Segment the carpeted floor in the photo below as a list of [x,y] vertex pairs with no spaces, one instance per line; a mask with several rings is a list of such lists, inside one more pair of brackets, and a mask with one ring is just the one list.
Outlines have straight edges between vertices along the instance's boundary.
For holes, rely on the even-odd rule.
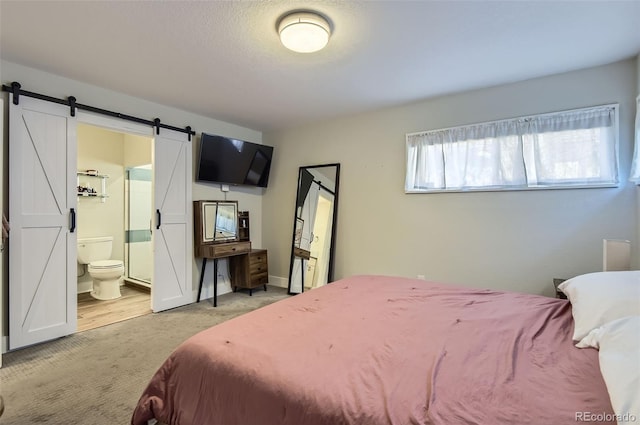
[[268,291],[255,291],[253,297],[241,292],[222,295],[218,299],[218,308],[213,308],[210,299],[168,311],[144,316],[68,336],[57,340],[2,355],[3,366],[0,370],[0,394],[4,397],[5,410],[0,419],[0,424],[22,425],[43,424],[68,425],[128,425],[135,405],[148,381],[167,356],[183,341],[201,330],[287,297],[286,289],[270,286]]

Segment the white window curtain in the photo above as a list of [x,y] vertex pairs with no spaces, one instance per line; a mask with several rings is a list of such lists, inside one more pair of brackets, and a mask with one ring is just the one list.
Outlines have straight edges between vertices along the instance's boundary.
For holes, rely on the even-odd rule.
[[493,122],[461,127],[417,133],[407,135],[407,171],[404,191],[413,192],[475,190],[508,190],[536,187],[603,185],[617,184],[616,106],[604,106]]
[[617,174],[616,130],[614,108],[602,108],[545,115],[528,120],[529,126],[525,130],[525,143],[528,147],[525,161],[532,166],[528,168],[528,186],[566,185],[613,184],[618,183]]
[[521,186],[527,183],[522,153],[522,137],[517,134],[516,123],[506,121],[490,124],[462,127],[425,133],[409,135],[407,139],[408,157],[407,188],[444,189]]
[[640,186],[640,94],[636,99],[636,109],[635,132],[635,147],[631,171],[630,180]]

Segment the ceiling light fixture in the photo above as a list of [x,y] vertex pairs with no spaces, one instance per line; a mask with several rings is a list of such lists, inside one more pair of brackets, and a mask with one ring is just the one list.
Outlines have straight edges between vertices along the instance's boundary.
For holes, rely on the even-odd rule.
[[284,16],[280,21],[278,25],[278,31],[282,44],[289,49],[301,53],[310,53],[320,50],[326,46],[329,40],[331,33],[331,29],[328,21],[320,15],[314,12],[308,12],[294,12]]

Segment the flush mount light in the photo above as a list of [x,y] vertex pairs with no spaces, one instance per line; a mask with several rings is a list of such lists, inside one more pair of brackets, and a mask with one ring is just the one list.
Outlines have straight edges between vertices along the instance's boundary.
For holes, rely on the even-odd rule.
[[322,49],[327,45],[331,32],[330,26],[327,20],[318,14],[313,12],[293,12],[283,17],[278,24],[278,31],[282,44],[289,49],[301,53],[311,53]]

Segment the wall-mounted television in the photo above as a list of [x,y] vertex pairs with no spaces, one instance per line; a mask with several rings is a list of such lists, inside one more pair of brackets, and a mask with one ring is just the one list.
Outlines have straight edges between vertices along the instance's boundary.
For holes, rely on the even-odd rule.
[[200,148],[196,180],[203,182],[213,182],[222,184],[267,187],[273,151],[273,147],[211,134],[201,133]]

